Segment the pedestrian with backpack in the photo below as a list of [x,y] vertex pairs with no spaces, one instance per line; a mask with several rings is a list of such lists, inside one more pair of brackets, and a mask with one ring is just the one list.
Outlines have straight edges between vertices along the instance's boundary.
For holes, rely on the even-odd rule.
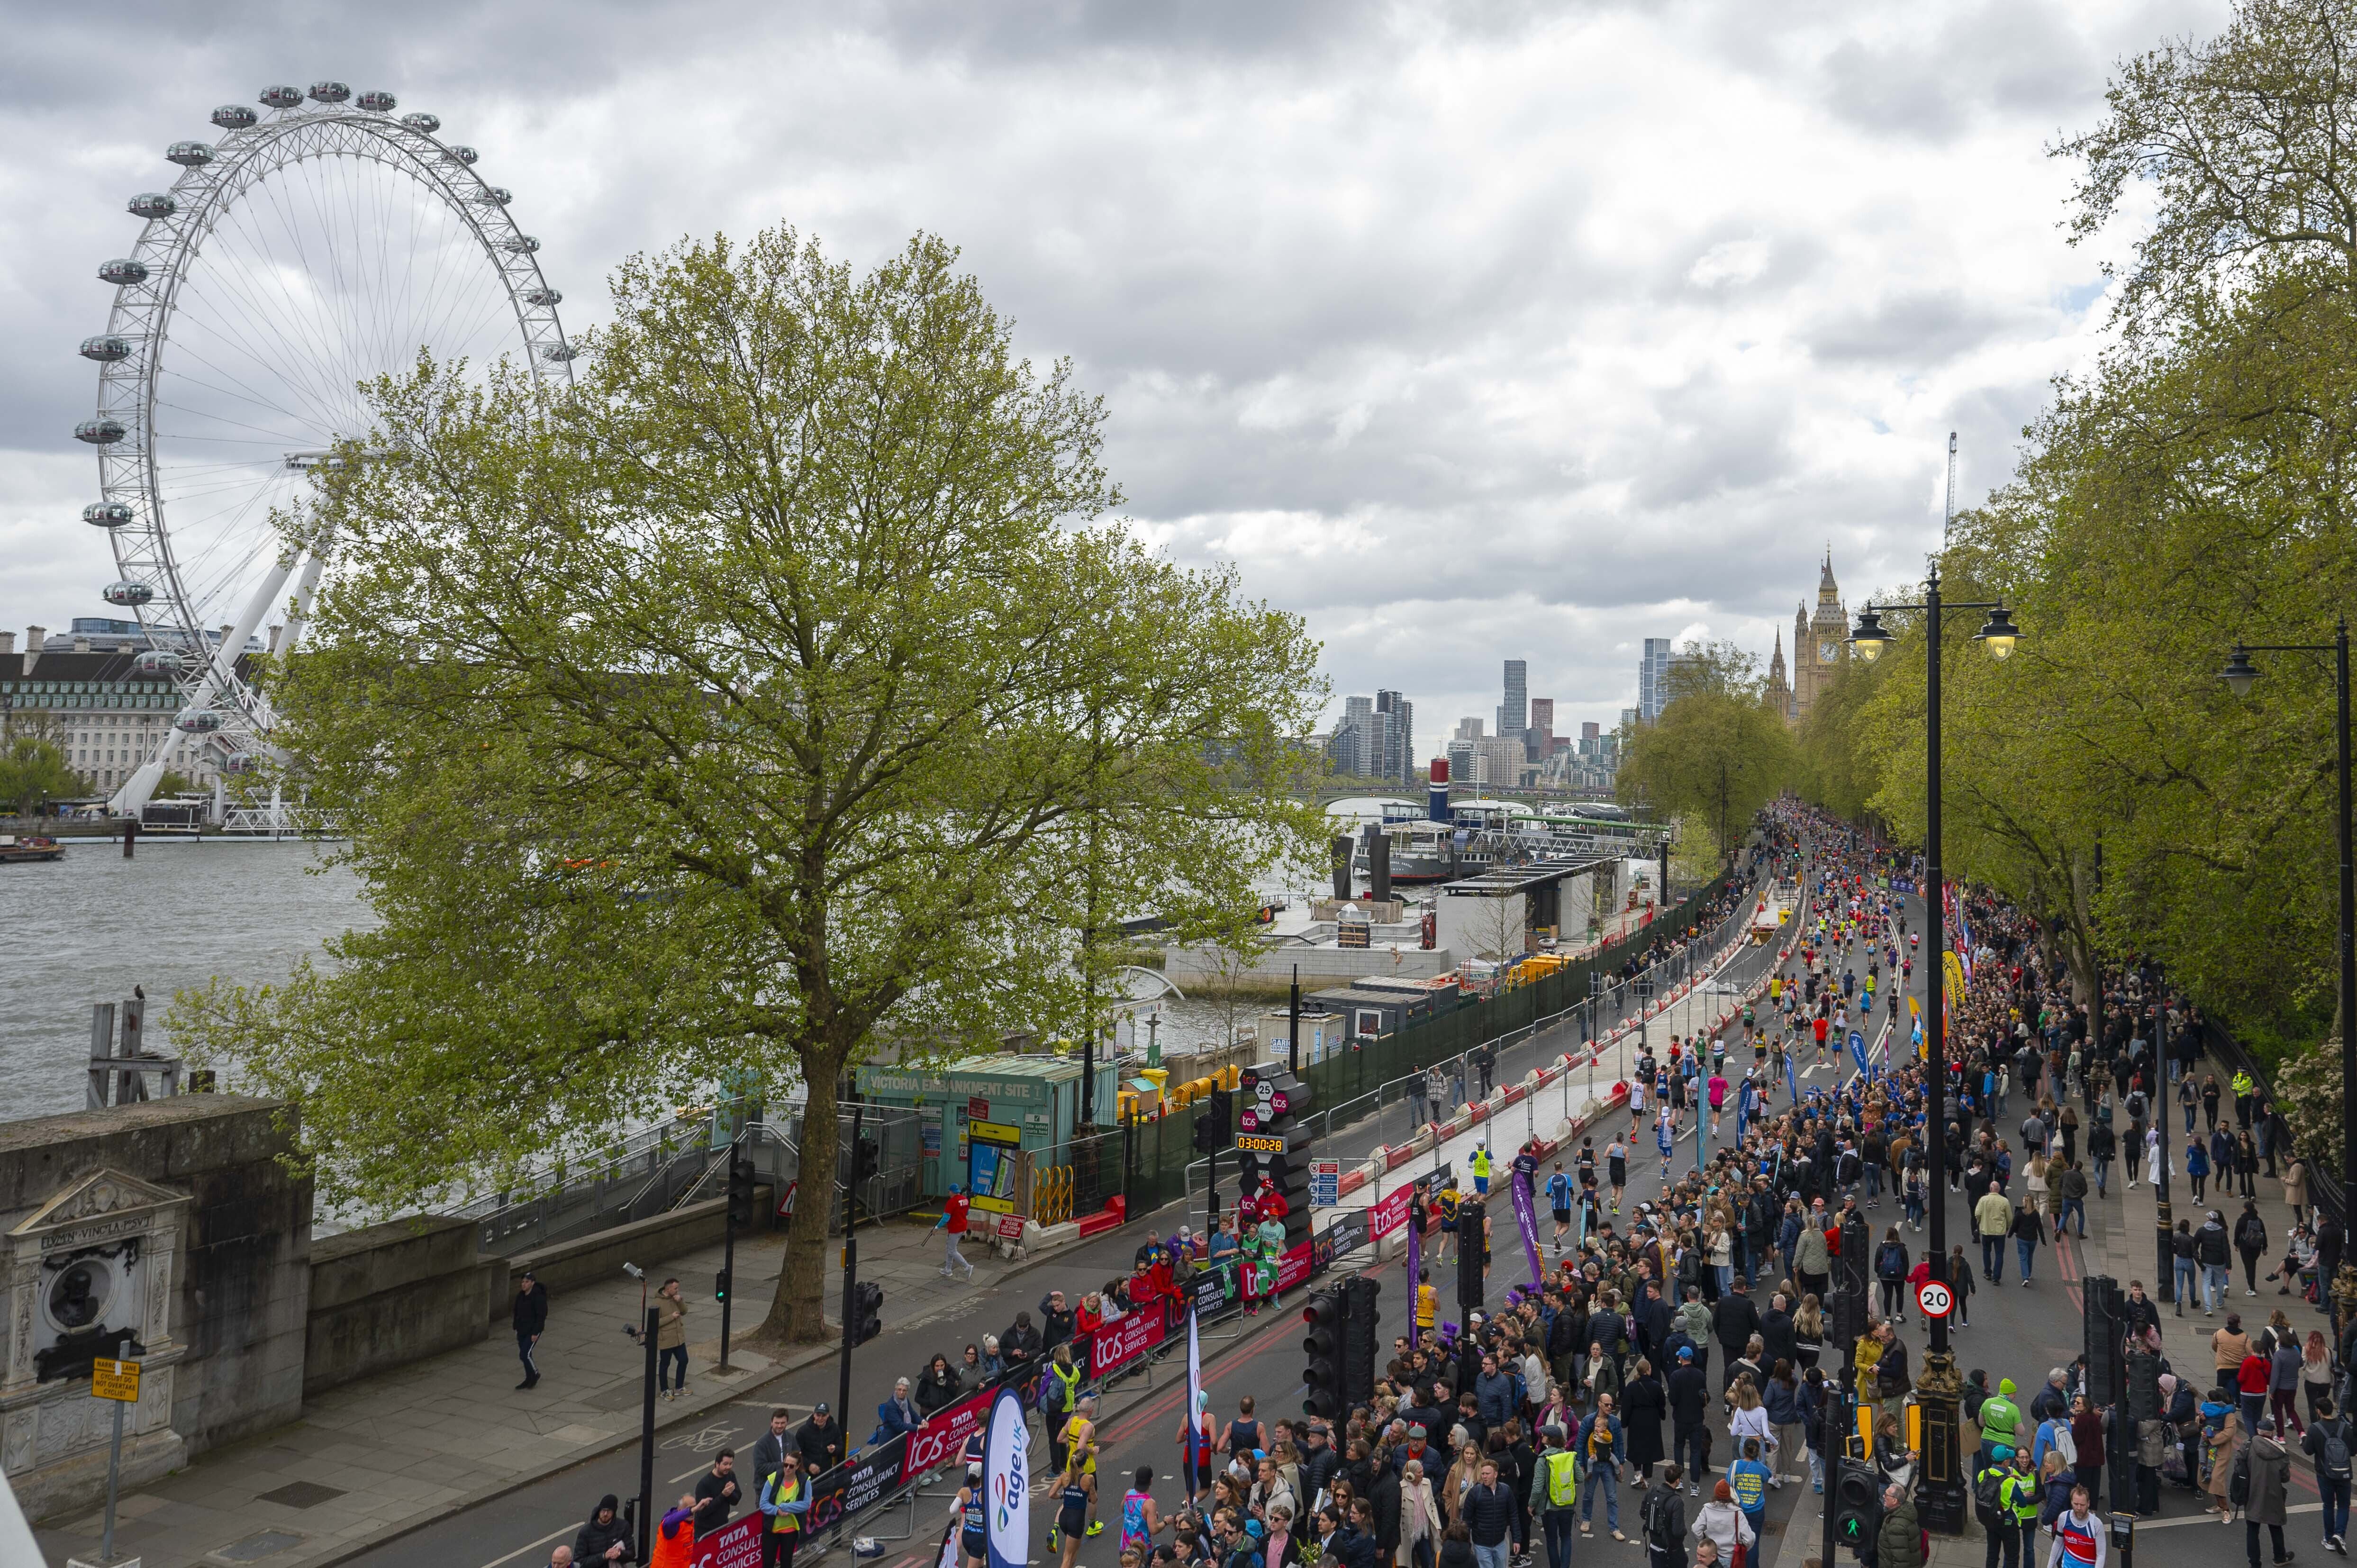
[[2352,1459],[2350,1430],[2333,1401],[2325,1396],[2313,1402],[2313,1418],[2301,1445],[2313,1460],[2318,1491],[2323,1508],[2323,1546],[2341,1555],[2348,1556],[2344,1537],[2350,1509],[2352,1487]]
[[1986,1533],[1985,1568],[2019,1568],[2023,1536],[2011,1504],[2010,1486],[2016,1477],[2017,1450],[2001,1444],[1992,1450],[1987,1461],[1973,1478],[1974,1513]]
[[1578,1486],[1577,1460],[1562,1427],[1551,1425],[1541,1430],[1542,1449],[1534,1471],[1529,1505],[1540,1517],[1549,1568],[1570,1568]]
[[1652,1486],[1647,1490],[1640,1505],[1639,1522],[1648,1553],[1648,1568],[1685,1568],[1686,1555],[1684,1541],[1686,1530],[1684,1502],[1678,1489],[1683,1477],[1680,1466],[1673,1461],[1663,1466]]

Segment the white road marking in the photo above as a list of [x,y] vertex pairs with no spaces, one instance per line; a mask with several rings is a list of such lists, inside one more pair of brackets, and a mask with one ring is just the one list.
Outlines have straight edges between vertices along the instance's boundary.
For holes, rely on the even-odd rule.
[[536,1541],[527,1544],[485,1564],[481,1568],[498,1568],[534,1550],[568,1535],[577,1534],[577,1527],[569,1524]]

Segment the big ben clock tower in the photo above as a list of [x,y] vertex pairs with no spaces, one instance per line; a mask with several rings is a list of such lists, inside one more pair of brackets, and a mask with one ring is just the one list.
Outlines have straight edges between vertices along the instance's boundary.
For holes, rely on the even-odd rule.
[[1816,605],[1813,615],[1806,605],[1796,607],[1792,688],[1792,720],[1798,724],[1848,658],[1848,619],[1832,568],[1829,547],[1822,565]]

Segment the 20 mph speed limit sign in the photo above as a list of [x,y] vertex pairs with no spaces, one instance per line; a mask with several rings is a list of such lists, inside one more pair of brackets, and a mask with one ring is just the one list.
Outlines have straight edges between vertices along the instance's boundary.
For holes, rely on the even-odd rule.
[[1954,1297],[1949,1286],[1942,1282],[1928,1279],[1917,1287],[1916,1295],[1920,1308],[1926,1317],[1934,1319],[1947,1316],[1954,1307]]

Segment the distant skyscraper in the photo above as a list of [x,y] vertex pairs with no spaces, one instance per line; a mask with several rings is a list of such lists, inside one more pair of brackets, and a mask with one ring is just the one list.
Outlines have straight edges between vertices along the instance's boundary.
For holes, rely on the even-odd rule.
[[1452,738],[1458,740],[1471,740],[1482,738],[1484,731],[1484,722],[1476,717],[1460,718]]
[[1406,782],[1415,770],[1415,757],[1413,740],[1413,705],[1400,693],[1378,690],[1374,701],[1375,714],[1388,721],[1382,727],[1382,754],[1374,772],[1386,778]]
[[1619,722],[1620,726],[1631,726],[1641,722],[1641,708],[1624,708],[1620,711],[1620,714]]
[[1543,759],[1554,747],[1554,700],[1545,698],[1533,698],[1529,700],[1529,725],[1524,736],[1527,754],[1532,760]]
[[1658,717],[1667,696],[1666,678],[1673,653],[1673,644],[1671,639],[1644,639],[1639,671],[1639,699],[1636,712],[1640,722],[1650,723]]
[[1585,741],[1593,741],[1600,737],[1600,725],[1594,721],[1583,721],[1581,727],[1581,739]]
[[1497,711],[1496,733],[1502,737],[1520,737],[1528,726],[1527,678],[1527,660],[1508,659],[1503,665],[1503,702]]

